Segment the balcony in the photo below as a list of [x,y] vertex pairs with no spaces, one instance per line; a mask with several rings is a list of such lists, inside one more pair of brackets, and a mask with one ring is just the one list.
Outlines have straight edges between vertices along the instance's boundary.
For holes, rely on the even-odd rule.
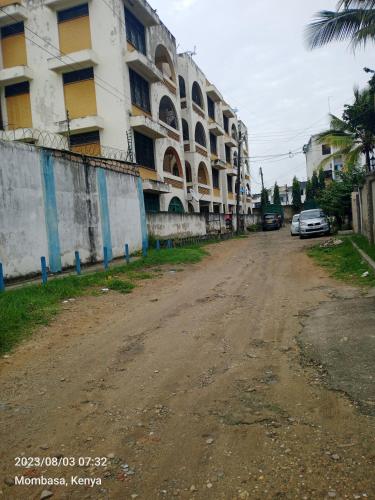
[[126,53],[125,60],[129,67],[138,73],[147,80],[152,83],[159,82],[164,80],[163,74],[161,72],[152,61],[139,51],[133,50],[135,51],[129,51]]
[[[71,119],[69,126],[71,132],[76,133],[83,133],[103,129],[104,127],[104,121],[102,117],[96,116],[86,116],[86,117]],[[57,123],[54,132],[60,134],[67,135],[67,122],[68,121],[64,120]]]
[[[44,4],[48,7],[53,10],[59,10],[76,6],[82,4],[82,0],[44,0]],[[91,0],[88,0],[89,4]]]
[[156,12],[149,4],[146,0],[125,0],[125,5],[144,25],[148,27],[152,26],[159,25],[160,21],[158,16]]
[[93,50],[89,49],[79,51],[75,52],[63,56],[55,57],[48,59],[48,68],[51,70],[61,74],[76,70],[83,69],[95,66],[98,64],[98,59],[96,54]]
[[145,179],[142,181],[143,191],[147,193],[162,194],[167,194],[171,192],[171,186],[167,183],[156,180],[150,179]]
[[19,22],[25,21],[27,18],[27,9],[19,3],[13,2],[5,2],[0,3],[0,5],[3,10],[0,11],[0,28],[5,26]]
[[222,109],[223,114],[227,117],[230,118],[235,118],[236,116],[234,111],[229,105],[225,104]]
[[224,134],[224,130],[218,123],[214,121],[210,121],[208,125],[209,132],[216,136],[223,136]]
[[33,77],[31,69],[27,66],[14,66],[16,67],[7,68],[0,71],[0,86],[10,85],[26,81],[32,80]]
[[218,158],[211,160],[211,166],[220,170],[224,170],[228,167],[227,166],[226,162]]
[[233,137],[228,134],[225,134],[225,136],[224,140],[225,144],[229,146],[230,147],[236,147],[237,145],[237,141]]
[[153,139],[157,139],[166,138],[167,134],[166,129],[148,117],[143,115],[138,116],[130,116],[130,126],[135,130]]
[[211,84],[210,83],[206,89],[207,94],[213,101],[218,102],[223,101],[223,97],[222,96],[218,90],[215,85]]

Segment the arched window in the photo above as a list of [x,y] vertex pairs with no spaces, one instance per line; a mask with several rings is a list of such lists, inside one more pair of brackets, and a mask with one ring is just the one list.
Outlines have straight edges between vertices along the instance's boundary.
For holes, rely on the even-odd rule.
[[188,183],[192,183],[192,170],[190,165],[186,160],[185,162],[185,168],[186,182]]
[[183,205],[181,201],[178,197],[173,197],[170,202],[168,209],[168,212],[179,213],[184,213],[185,211]]
[[183,177],[183,175],[181,163],[178,155],[175,149],[171,147],[168,147],[165,153],[163,163],[163,169],[164,171],[176,176]]
[[193,204],[190,202],[188,202],[188,209],[189,213],[193,213],[195,212]]
[[176,83],[176,78],[172,60],[166,48],[162,45],[158,45],[156,49],[155,56],[155,64],[160,71],[162,72],[163,76]]
[[178,123],[177,114],[174,105],[172,101],[168,96],[164,96],[160,101],[159,110],[159,119],[168,125],[178,130]]
[[179,86],[180,98],[186,98],[186,87],[184,78],[180,75],[179,76]]
[[231,135],[233,139],[237,140],[237,130],[235,124],[232,124],[231,131]]
[[182,119],[182,123],[183,139],[185,141],[189,141],[189,129],[187,121],[184,119]]
[[205,131],[203,125],[199,122],[197,122],[195,130],[195,142],[199,144],[204,147],[207,147],[206,136]]
[[192,86],[192,99],[194,103],[198,105],[201,109],[204,109],[203,95],[200,87],[198,83],[195,81]]
[[199,165],[198,170],[198,183],[200,184],[209,185],[209,178],[207,169],[204,163],[202,161]]
[[233,163],[234,167],[237,167],[238,166],[238,162],[237,161],[238,155],[236,151],[234,151],[233,156]]

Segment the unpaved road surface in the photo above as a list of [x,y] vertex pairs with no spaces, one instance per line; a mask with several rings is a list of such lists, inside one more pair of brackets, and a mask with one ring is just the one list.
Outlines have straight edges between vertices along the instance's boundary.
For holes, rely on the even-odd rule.
[[[64,305],[64,309],[49,327],[42,329],[7,358],[0,360],[0,421],[1,495],[7,499],[39,499],[43,490],[50,490],[56,499],[230,499],[375,498],[375,427],[373,417],[362,415],[345,395],[326,389],[314,368],[303,365],[296,339],[301,331],[301,320],[321,303],[346,294],[345,286],[333,281],[306,256],[303,247],[312,243],[291,238],[286,230],[210,245],[210,255],[199,264],[184,267],[178,273],[166,267],[161,278],[146,281],[130,295],[124,296],[113,292],[101,297],[86,297]],[[14,458],[22,457],[68,457],[105,457],[108,465],[67,466],[15,467]],[[9,486],[16,475],[31,478],[66,478],[66,486]],[[93,487],[71,484],[71,478],[99,478],[102,484]]]

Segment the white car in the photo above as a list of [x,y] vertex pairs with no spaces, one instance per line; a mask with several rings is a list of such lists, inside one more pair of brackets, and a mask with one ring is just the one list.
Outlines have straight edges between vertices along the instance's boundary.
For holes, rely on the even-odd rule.
[[300,229],[299,231],[299,226],[300,214],[295,214],[297,215],[294,215],[292,220],[290,229],[291,235],[292,236],[299,235]]
[[330,235],[330,227],[329,222],[326,216],[322,210],[318,208],[319,209],[312,209],[300,212],[299,229],[299,233],[300,239],[310,236],[314,234],[325,235]]

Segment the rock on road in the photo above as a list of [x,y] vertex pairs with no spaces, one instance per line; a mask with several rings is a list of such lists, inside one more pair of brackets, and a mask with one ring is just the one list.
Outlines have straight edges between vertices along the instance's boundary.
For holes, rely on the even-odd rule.
[[[307,257],[303,248],[311,243],[291,238],[286,229],[279,232],[262,233],[209,246],[210,255],[198,264],[175,269],[164,267],[161,278],[145,281],[130,295],[124,296],[111,292],[104,296],[80,298],[68,304],[53,322],[19,347],[9,358],[0,360],[0,423],[1,493],[5,499],[40,498],[45,489],[59,499],[180,499],[375,498],[374,467],[375,463],[374,420],[359,413],[347,397],[324,387],[313,368],[300,365],[300,353],[296,340],[301,330],[301,318],[322,302],[331,301],[333,290],[338,297],[345,286],[332,280]],[[57,467],[14,467],[14,457],[74,457],[77,464]],[[12,486],[14,476],[65,478],[67,486]],[[102,485],[71,485],[72,477],[100,479]],[[105,457],[102,463],[77,463],[78,457]]]

